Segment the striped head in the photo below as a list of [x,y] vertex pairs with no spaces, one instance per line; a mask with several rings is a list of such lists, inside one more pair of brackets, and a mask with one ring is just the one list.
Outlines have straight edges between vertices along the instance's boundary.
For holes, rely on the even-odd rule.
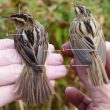
[[76,17],[91,17],[91,11],[87,8],[85,6],[75,5],[75,11]]
[[7,18],[11,21],[17,26],[15,27],[21,27],[30,25],[31,26],[32,25],[33,27],[34,21],[31,15],[30,15],[26,13],[15,13],[17,14],[13,14],[7,17],[4,18]]

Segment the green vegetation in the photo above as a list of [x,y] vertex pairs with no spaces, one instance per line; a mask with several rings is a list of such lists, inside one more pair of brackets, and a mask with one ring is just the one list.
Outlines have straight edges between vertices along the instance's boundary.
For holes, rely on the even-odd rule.
[[[6,38],[5,32],[6,33],[13,33],[15,29],[15,27],[8,21],[2,18],[2,16],[10,15],[10,14],[18,12],[19,8],[19,3],[21,7],[21,11],[30,13],[32,16],[43,24],[47,30],[49,35],[49,42],[55,45],[56,49],[60,49],[61,45],[65,42],[69,40],[69,26],[72,21],[74,17],[74,9],[73,4],[74,6],[74,0],[26,0],[0,0],[0,38]],[[86,92],[84,89],[84,88],[76,75],[73,70],[69,69],[67,77],[62,79],[58,80],[56,86],[56,92],[55,97],[52,102],[51,107],[51,109],[49,106],[47,110],[76,110],[66,99],[64,93],[65,88],[70,85],[74,86],[86,93]],[[105,36],[107,40],[110,40],[110,0],[76,0],[78,4],[81,4],[86,6],[90,8],[92,11],[94,15],[101,24],[102,24]],[[23,107],[22,102],[18,102],[16,101],[2,108],[0,108],[0,110],[37,110],[33,107],[27,107],[26,105],[24,106]],[[70,59],[65,59],[65,64],[69,62]],[[13,38],[13,36],[10,36],[10,38]]]

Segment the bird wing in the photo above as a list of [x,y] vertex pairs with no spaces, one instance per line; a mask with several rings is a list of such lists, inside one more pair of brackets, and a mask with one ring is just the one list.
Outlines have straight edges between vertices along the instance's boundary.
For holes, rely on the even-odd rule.
[[96,36],[98,36],[94,38],[94,40],[97,50],[98,53],[101,58],[101,59],[105,66],[106,62],[106,49],[105,40],[102,28],[98,22],[96,22],[98,27],[97,33]]
[[19,53],[22,57],[24,61],[31,65],[34,64],[32,65],[36,65],[37,62],[36,59],[34,52],[32,48],[32,47],[28,41],[23,38],[23,35],[18,35],[18,33],[16,33],[16,36],[14,38],[15,43],[15,47]]
[[73,53],[81,64],[86,65],[92,64],[92,58],[90,54],[90,52],[96,51],[95,50],[95,46],[93,40],[88,36],[82,36],[78,34],[76,34],[72,31],[73,27],[72,29],[73,26],[71,26],[70,29],[70,43],[73,50],[72,51]]
[[38,21],[37,24],[38,28],[36,29],[37,33],[37,39],[39,37],[40,38],[39,43],[37,40],[34,47],[35,53],[37,60],[37,61],[40,65],[45,64],[46,58],[47,58],[48,48],[48,34],[46,33],[44,28],[43,25],[41,25]]

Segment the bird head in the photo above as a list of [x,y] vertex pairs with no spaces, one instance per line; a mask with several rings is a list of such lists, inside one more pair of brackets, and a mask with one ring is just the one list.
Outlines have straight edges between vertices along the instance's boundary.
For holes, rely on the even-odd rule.
[[85,6],[75,5],[74,4],[75,8],[75,11],[76,17],[90,17],[91,15],[91,11],[87,8]]
[[13,22],[13,25],[14,23],[16,27],[21,27],[30,25],[30,26],[34,25],[34,21],[31,15],[24,13],[15,13],[17,14],[13,14],[9,16],[5,16],[4,18],[6,18],[11,21]]

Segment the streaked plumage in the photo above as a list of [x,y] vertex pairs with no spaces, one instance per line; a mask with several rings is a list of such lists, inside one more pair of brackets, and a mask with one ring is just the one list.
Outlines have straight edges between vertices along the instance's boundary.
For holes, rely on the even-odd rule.
[[[72,49],[76,49],[74,50],[73,51],[74,57],[79,61],[81,65],[88,65],[88,73],[90,81],[91,84],[95,86],[100,86],[104,84],[107,84],[109,80],[108,79],[105,69],[106,59],[106,51],[105,40],[104,36],[103,31],[100,25],[95,19],[92,14],[91,11],[84,6],[76,5],[75,8],[76,17],[70,27],[70,41]],[[75,50],[77,49],[83,49],[81,50]]]
[[39,22],[34,20],[31,15],[24,13],[19,13],[9,16],[8,19],[10,20],[16,25],[16,29],[14,38],[15,46],[16,49],[23,59],[25,65],[24,66],[22,73],[16,83],[16,86],[14,91],[18,96],[22,98],[22,100],[28,103],[34,104],[38,106],[44,104],[50,100],[53,94],[53,90],[48,78],[47,79],[46,72],[45,67],[44,67],[47,55],[47,51],[43,51],[46,50],[48,50],[48,37],[47,33],[44,28]]

